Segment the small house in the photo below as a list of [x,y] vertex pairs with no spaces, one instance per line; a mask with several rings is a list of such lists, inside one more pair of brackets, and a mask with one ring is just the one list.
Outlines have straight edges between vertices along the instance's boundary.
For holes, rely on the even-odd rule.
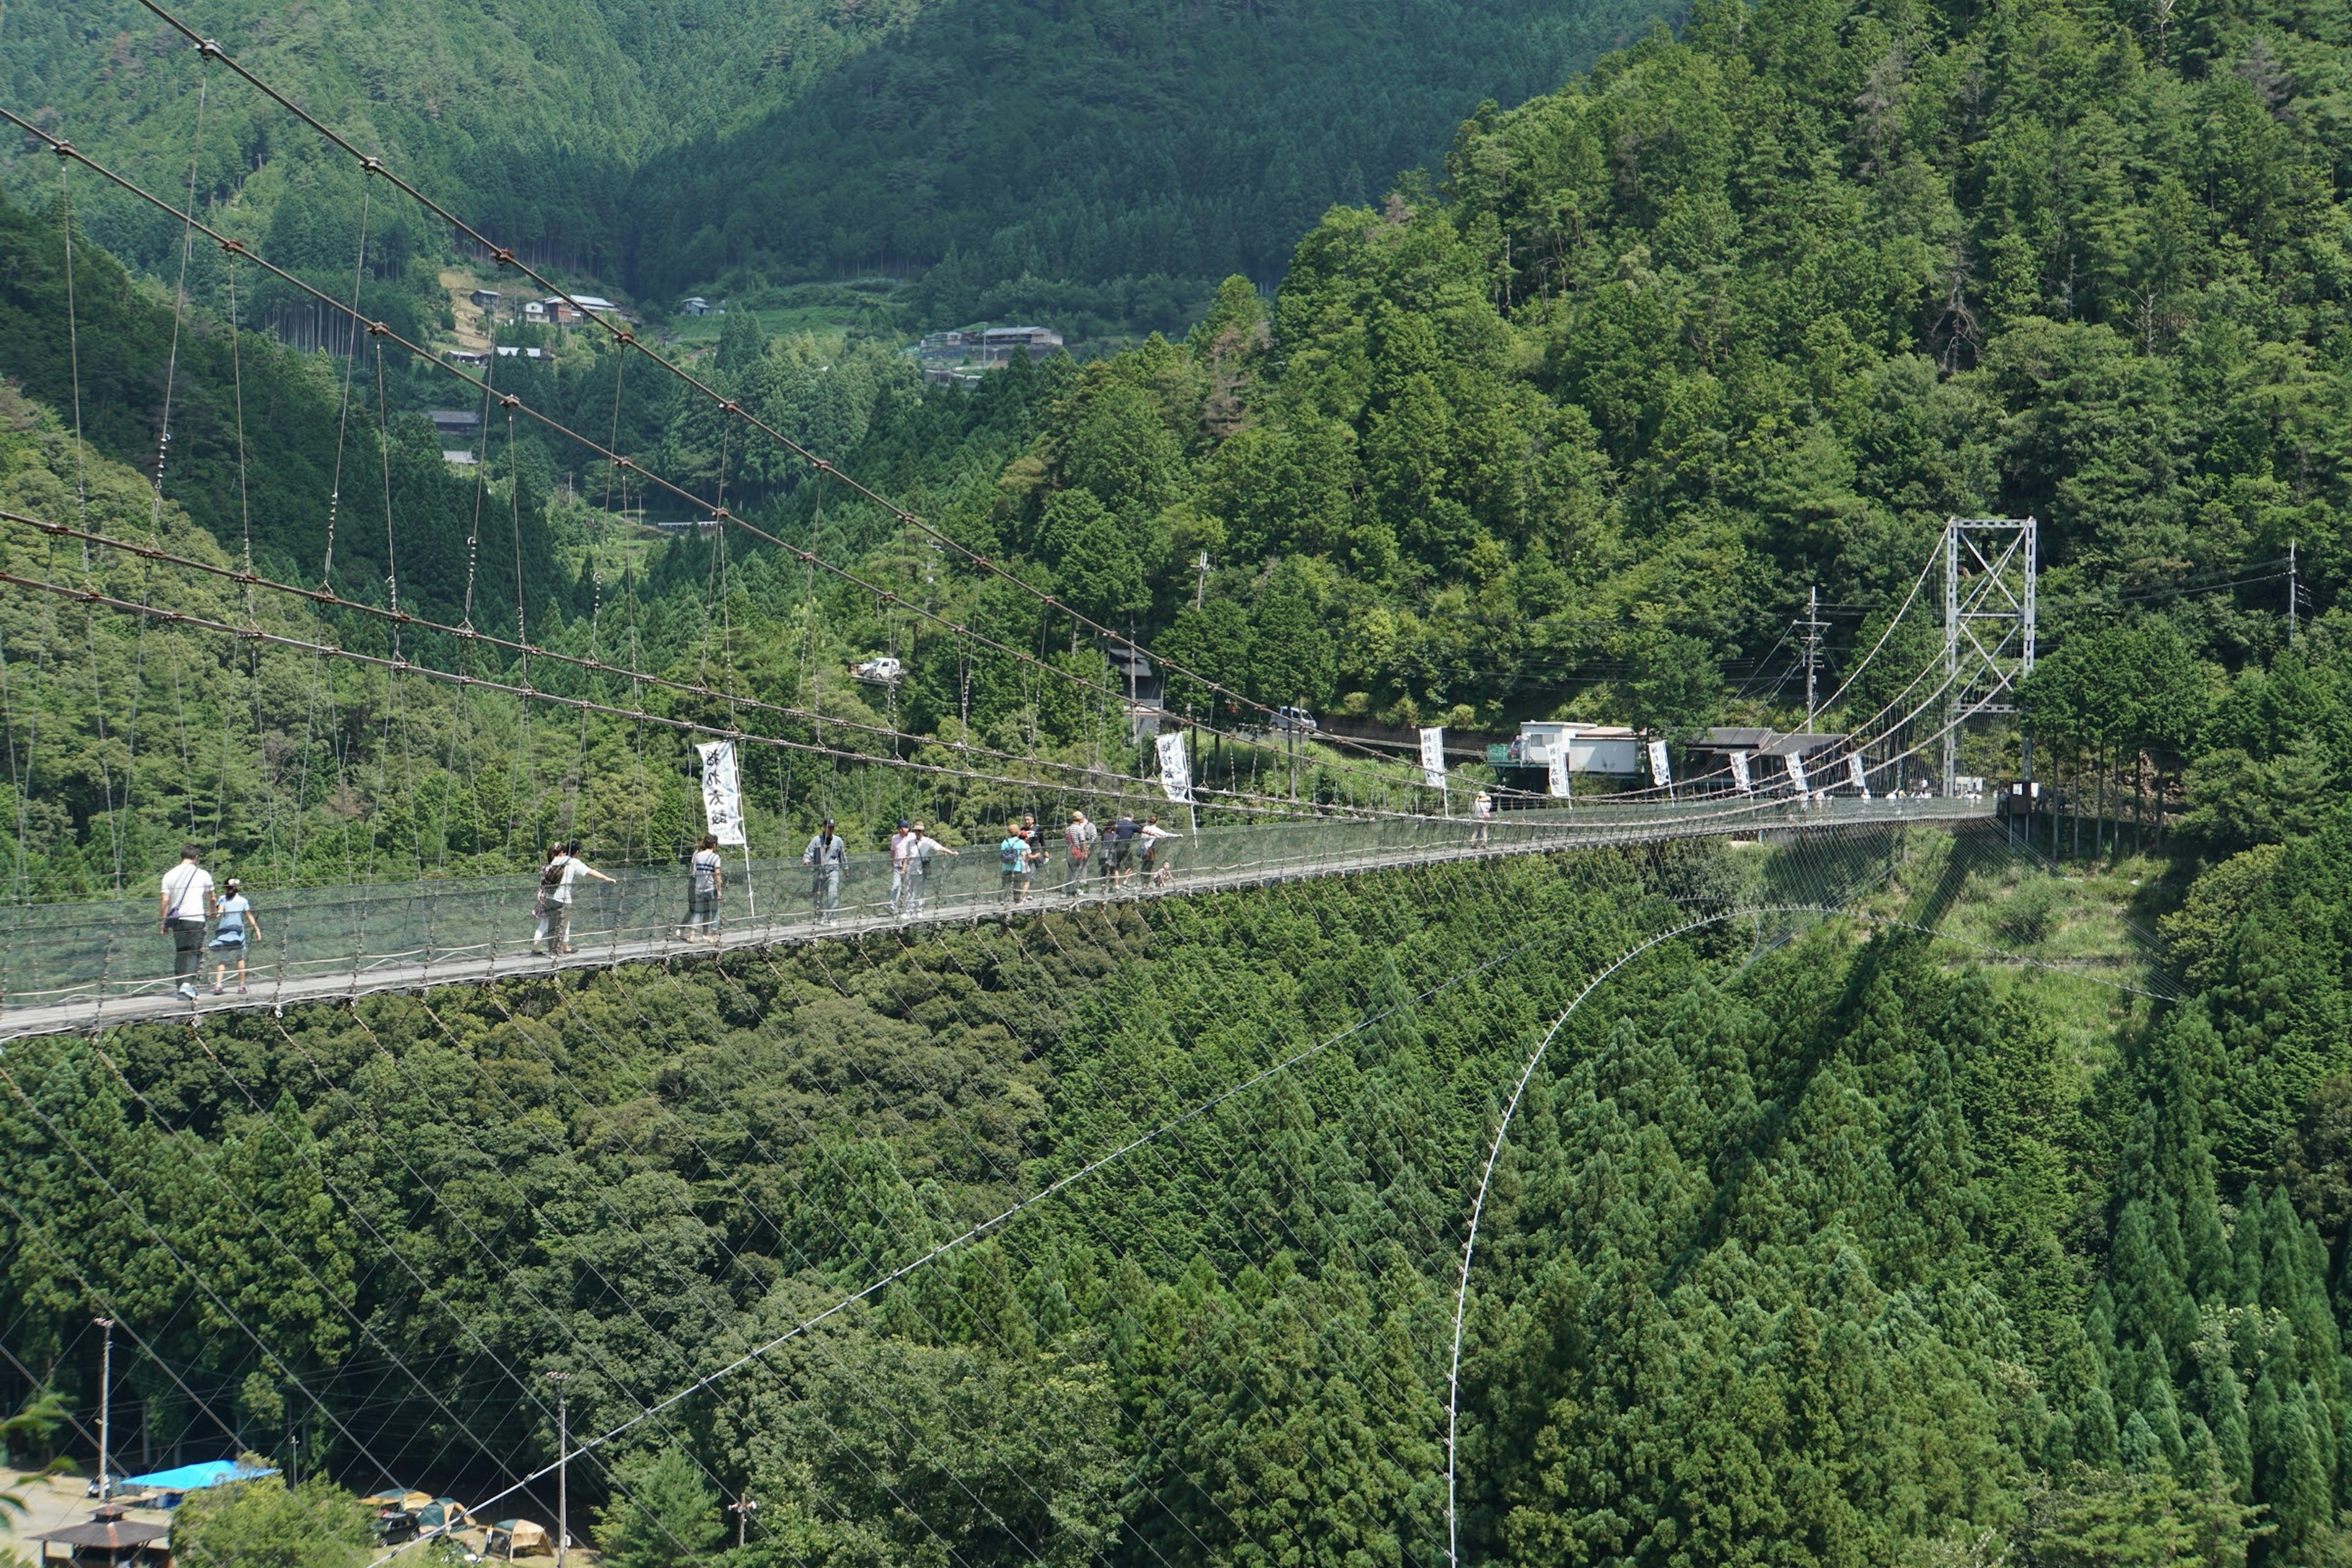
[[701,317],[710,314],[710,308],[706,299],[702,297],[690,297],[683,301],[679,308],[679,313],[688,316]]
[[468,367],[478,367],[488,363],[490,357],[488,352],[455,349],[445,351],[444,358],[453,364]]
[[429,411],[427,416],[436,434],[447,440],[451,438],[472,438],[480,433],[482,423],[479,411],[436,409]]
[[486,311],[495,311],[501,297],[500,290],[478,288],[472,290],[468,296],[469,302]]
[[1509,748],[1508,760],[1526,766],[1549,769],[1555,751],[1566,747],[1570,773],[1626,776],[1645,774],[1647,764],[1642,736],[1629,727],[1560,721],[1528,721],[1521,724],[1517,742]]
[[1017,355],[1024,355],[1034,360],[1045,359],[1061,351],[1064,345],[1062,334],[1056,330],[1037,326],[1016,326],[987,329],[981,334],[980,357],[982,363],[1004,363]]

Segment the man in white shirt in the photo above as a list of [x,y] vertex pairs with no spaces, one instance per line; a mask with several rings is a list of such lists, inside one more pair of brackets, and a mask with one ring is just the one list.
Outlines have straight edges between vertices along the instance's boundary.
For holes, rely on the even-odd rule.
[[901,818],[897,830],[889,839],[889,847],[892,858],[892,878],[889,900],[890,909],[894,915],[905,912],[905,903],[911,891],[911,857],[919,836],[913,832],[906,820]]
[[195,978],[201,966],[204,933],[215,906],[215,879],[200,866],[201,848],[193,842],[183,847],[181,862],[163,876],[159,898],[159,916],[163,932],[174,942],[174,973],[178,995],[194,1002],[196,995]]

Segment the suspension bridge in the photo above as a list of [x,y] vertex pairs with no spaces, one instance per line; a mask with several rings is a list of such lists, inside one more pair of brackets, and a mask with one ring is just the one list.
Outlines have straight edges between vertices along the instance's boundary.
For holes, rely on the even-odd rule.
[[[1733,920],[1848,910],[1864,885],[1824,847],[1843,836],[1980,825],[1995,808],[1958,788],[1958,741],[1973,721],[2006,710],[2033,659],[2035,526],[2032,519],[1950,519],[1898,607],[1828,699],[1807,710],[1839,714],[1867,672],[1878,677],[1833,751],[1763,775],[1740,755],[1719,772],[1583,797],[1566,780],[1477,821],[1463,815],[1471,788],[1341,737],[1311,742],[1313,786],[1194,783],[1181,767],[1148,773],[1149,752],[1080,760],[911,732],[887,721],[756,695],[736,672],[720,591],[705,604],[707,657],[692,676],[604,654],[593,621],[586,652],[535,643],[519,566],[510,622],[481,563],[499,543],[485,522],[493,416],[536,427],[593,456],[620,494],[663,495],[718,521],[719,576],[730,538],[866,598],[968,656],[1009,661],[1028,680],[1123,722],[1132,705],[1117,682],[1002,639],[729,509],[723,479],[708,494],[495,384],[495,359],[475,373],[362,311],[365,213],[349,298],[314,285],[200,214],[192,156],[187,195],[160,195],[44,125],[1,106],[2,117],[58,157],[68,280],[73,233],[68,173],[82,172],[176,224],[182,241],[174,332],[187,324],[186,260],[199,242],[218,247],[233,279],[226,331],[236,338],[233,280],[243,268],[268,275],[343,324],[342,417],[351,426],[358,366],[397,353],[462,385],[482,412],[475,531],[467,538],[462,614],[438,620],[403,602],[387,467],[382,592],[336,583],[335,529],[352,521],[347,492],[368,485],[338,441],[316,585],[257,571],[249,537],[210,552],[164,529],[176,357],[162,367],[162,429],[145,538],[110,530],[84,506],[0,511],[0,534],[28,547],[10,552],[0,587],[45,617],[43,637],[5,648],[0,691],[22,847],[46,739],[17,698],[59,678],[53,648],[104,620],[131,627],[142,670],[153,637],[176,684],[188,649],[211,647],[258,692],[268,677],[287,682],[335,727],[333,668],[365,670],[391,693],[434,688],[455,704],[368,722],[463,724],[475,700],[580,721],[580,766],[591,720],[634,737],[721,742],[865,780],[885,775],[990,791],[1000,816],[1034,812],[1053,844],[1062,812],[1168,811],[1183,824],[1151,870],[1068,879],[1057,859],[1025,890],[1005,886],[985,841],[937,866],[918,897],[895,885],[887,855],[851,854],[834,904],[794,857],[744,854],[716,946],[681,936],[686,881],[676,865],[616,865],[611,884],[581,884],[567,952],[531,952],[533,875],[438,876],[254,889],[263,924],[243,986],[225,995],[178,995],[146,868],[117,864],[114,897],[0,907],[0,1041],[362,997],[721,952],[756,963],[796,944],[1076,911],[1109,917],[1121,904],[1270,887],[1308,896],[1318,879],[1706,838],[1757,840],[1788,852],[1810,879],[1801,892],[1667,923],[1598,969],[1570,1005],[1657,944]],[[190,45],[204,81],[230,75],[353,162],[370,190],[401,201],[609,333],[616,367],[643,362],[718,411],[739,451],[761,443],[803,464],[811,479],[877,509],[963,577],[1029,602],[1056,637],[1149,658],[1232,721],[1185,721],[1178,755],[1213,744],[1260,750],[1276,710],[1076,610],[843,470],[560,286],[153,0],[140,2]],[[470,1328],[486,1378],[556,1434],[552,1457],[536,1463],[475,1444],[502,1480],[494,1500],[535,1496],[543,1479],[647,1433],[668,1434],[677,1408],[841,1313],[1116,1164],[1157,1156],[1190,1123],[1241,1109],[1248,1092],[1381,1023],[1391,1005],[1287,1053],[1044,1182],[998,1171],[1014,1200],[740,1350],[654,1342],[651,1374],[606,1368],[604,1423],[582,1438],[530,1367],[508,1364]],[[1454,1297],[1455,1380],[1480,1211],[1514,1111],[1553,1037],[1544,1034],[1482,1152]],[[1942,637],[1907,678],[1885,679],[1899,629],[1927,616],[1931,582],[1941,591]],[[91,700],[126,754],[168,722],[140,710],[137,675],[129,690]],[[1415,992],[1416,1005],[1497,970],[1552,962],[1525,942]],[[217,738],[167,737],[160,745],[191,761],[259,742],[232,719]],[[474,1442],[468,1425],[356,1314],[356,1330]],[[329,1401],[306,1389],[361,1464],[395,1474]],[[1422,1561],[1454,1561],[1453,1388],[1446,1390],[1446,1544]],[[548,1320],[551,1343],[578,1345],[577,1330],[541,1302],[515,1308]],[[73,1140],[8,1077],[9,1088],[66,1147]],[[266,1357],[278,1353],[227,1302],[215,1302]],[[128,814],[129,784],[108,779],[107,814]],[[379,451],[391,444],[381,395],[372,434]],[[211,803],[215,821],[231,810],[226,782]],[[259,1113],[261,1098],[214,1058]],[[1904,786],[1939,776],[1932,799]],[[511,1181],[484,1154],[485,1181]]]
[[1638,846],[1681,838],[1780,836],[1869,826],[1948,827],[1989,820],[1993,809],[1984,799],[1831,799],[1664,803],[1514,814],[1483,826],[1463,819],[1346,818],[1206,827],[1163,847],[1158,867],[1112,876],[1095,863],[1071,879],[1066,864],[1048,867],[1017,901],[1003,887],[992,846],[978,845],[958,860],[936,859],[919,893],[895,888],[888,854],[852,854],[842,872],[839,902],[820,910],[808,870],[791,859],[754,860],[738,918],[713,944],[684,932],[684,879],[673,868],[617,868],[611,885],[579,884],[569,952],[534,952],[531,936],[536,876],[454,879],[283,891],[270,896],[268,922],[245,959],[250,979],[216,995],[203,986],[193,1003],[176,995],[168,939],[159,937],[152,898],[0,909],[1,1038],[462,984],[582,968],[982,920],[1012,920],[1115,900],[1182,896],[1478,858]]

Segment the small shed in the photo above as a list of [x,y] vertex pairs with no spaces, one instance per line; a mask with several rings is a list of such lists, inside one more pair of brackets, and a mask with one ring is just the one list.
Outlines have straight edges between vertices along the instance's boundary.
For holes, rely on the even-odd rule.
[[710,314],[710,308],[706,299],[698,296],[687,298],[680,306],[680,314],[699,317]]
[[[163,1564],[168,1563],[170,1526],[130,1520],[121,1505],[110,1504],[100,1507],[87,1522],[32,1535],[26,1539],[40,1544],[41,1562],[74,1564]],[[51,1547],[64,1547],[63,1556],[52,1555]]]
[[495,310],[500,300],[500,290],[478,288],[472,290],[468,297],[470,303],[486,310]]

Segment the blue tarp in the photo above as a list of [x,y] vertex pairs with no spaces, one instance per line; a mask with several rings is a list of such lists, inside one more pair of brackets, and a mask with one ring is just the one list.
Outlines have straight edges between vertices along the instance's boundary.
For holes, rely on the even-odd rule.
[[245,1468],[234,1461],[221,1460],[187,1465],[148,1474],[126,1478],[117,1483],[119,1489],[139,1489],[170,1492],[189,1492],[232,1481],[247,1480],[278,1473],[275,1468]]

